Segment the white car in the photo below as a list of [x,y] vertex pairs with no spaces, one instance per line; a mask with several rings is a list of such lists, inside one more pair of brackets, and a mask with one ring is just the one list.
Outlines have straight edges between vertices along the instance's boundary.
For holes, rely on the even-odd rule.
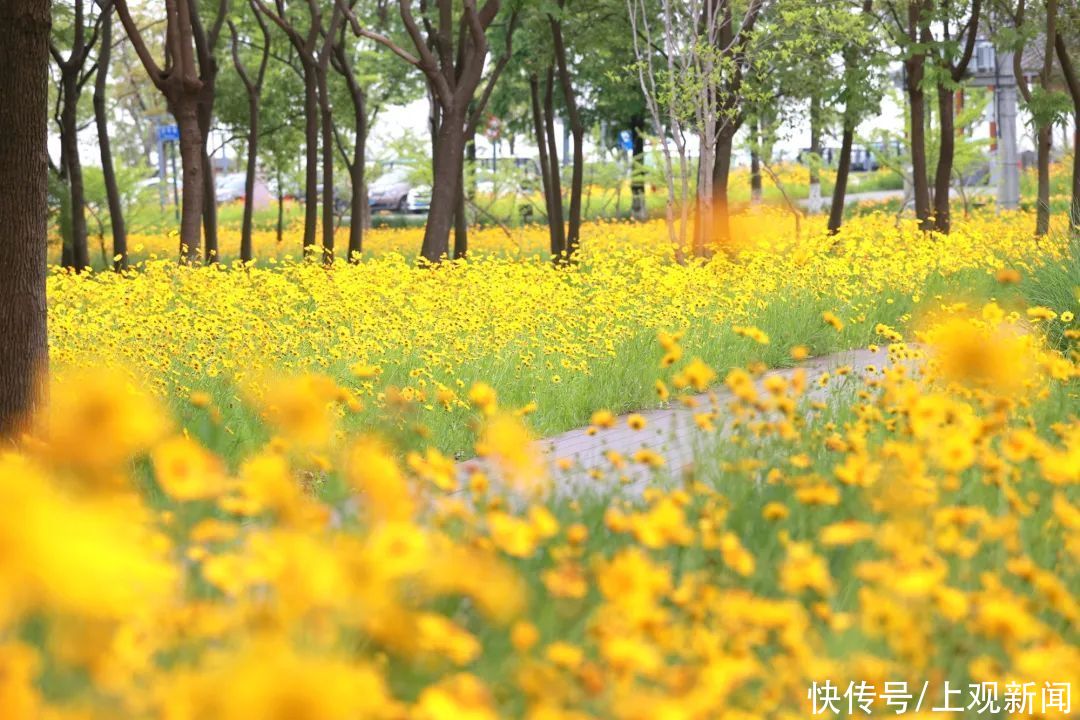
[[369,185],[369,206],[373,211],[388,210],[401,213],[426,212],[430,206],[430,188],[424,185],[416,185],[412,182],[410,168],[398,166],[392,168]]

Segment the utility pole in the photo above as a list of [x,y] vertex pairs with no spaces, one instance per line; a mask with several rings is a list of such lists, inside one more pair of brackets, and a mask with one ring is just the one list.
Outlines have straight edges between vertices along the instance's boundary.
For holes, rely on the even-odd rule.
[[1000,84],[994,90],[999,138],[997,158],[998,164],[998,185],[997,202],[1000,209],[1013,210],[1019,207],[1019,157],[1017,143],[1016,121],[1017,109],[1017,88],[1016,79],[1013,75],[1013,52],[1003,52],[995,58]]

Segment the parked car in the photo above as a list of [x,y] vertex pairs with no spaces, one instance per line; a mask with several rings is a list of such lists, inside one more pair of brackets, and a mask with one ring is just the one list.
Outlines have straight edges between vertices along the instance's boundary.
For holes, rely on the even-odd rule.
[[[216,199],[219,204],[237,201],[246,201],[245,191],[246,177],[245,173],[232,173],[217,176],[215,180],[215,191]],[[254,208],[260,209],[269,205],[271,200],[271,193],[266,183],[261,179],[256,177],[253,195]]]
[[431,187],[414,183],[411,170],[406,166],[394,166],[369,185],[369,205],[372,211],[388,210],[401,213],[426,212],[430,206]]

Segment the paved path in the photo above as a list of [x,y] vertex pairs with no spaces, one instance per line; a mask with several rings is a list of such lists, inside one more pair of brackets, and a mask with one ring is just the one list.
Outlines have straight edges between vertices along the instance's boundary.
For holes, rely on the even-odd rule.
[[[663,471],[670,477],[676,477],[693,462],[696,453],[707,452],[710,446],[731,433],[730,422],[724,420],[724,413],[733,396],[725,387],[719,386],[710,394],[697,395],[698,407],[690,409],[679,403],[664,408],[638,412],[648,422],[643,430],[632,430],[627,423],[628,414],[618,417],[614,427],[591,433],[588,427],[571,430],[536,443],[551,464],[556,496],[576,496],[609,490],[619,482],[619,474],[627,476],[621,494],[632,496],[640,495],[644,488],[656,481],[656,472],[641,464],[632,462],[631,456],[640,449],[650,449],[664,456],[666,463]],[[853,388],[868,366],[879,368],[889,365],[886,349],[882,347],[879,351],[855,350],[812,359],[798,367],[806,370],[808,385],[803,402],[827,401],[845,387]],[[721,414],[713,434],[702,433],[695,425],[694,414],[717,407]],[[814,382],[824,372],[831,372],[843,366],[851,367],[851,374],[833,380],[823,387]],[[629,464],[622,470],[615,473],[607,454],[611,450],[625,457]],[[797,368],[771,370],[755,380],[760,393],[763,379],[777,374],[789,379]],[[459,464],[464,475],[483,465],[482,461],[471,460]],[[555,464],[560,461],[572,462],[570,470],[561,470]],[[603,471],[603,479],[597,480],[589,473],[593,470]]]
[[[859,192],[850,192],[845,194],[845,207],[864,201],[873,201],[878,202],[891,199],[903,199],[906,195],[902,189],[883,190]],[[992,196],[996,193],[996,186],[966,186],[965,191],[969,198],[977,196],[983,197]],[[822,212],[828,212],[831,201],[831,194],[823,194],[821,201]],[[795,200],[801,208],[806,209],[810,203],[808,197]],[[959,199],[961,195],[954,189],[950,189],[950,198]]]

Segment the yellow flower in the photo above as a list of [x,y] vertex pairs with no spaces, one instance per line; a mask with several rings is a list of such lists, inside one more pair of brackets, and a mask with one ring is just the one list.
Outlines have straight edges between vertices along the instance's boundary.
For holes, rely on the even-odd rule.
[[98,475],[112,471],[136,455],[147,451],[166,431],[168,424],[155,401],[148,395],[132,388],[126,379],[119,374],[107,372],[81,372],[57,382],[51,392],[46,431],[49,456],[54,462]]
[[468,400],[484,414],[489,416],[494,414],[497,408],[497,397],[496,392],[489,384],[482,382],[477,382],[471,388],[468,395]]
[[830,524],[821,530],[819,538],[824,546],[842,546],[849,545],[872,538],[874,533],[874,527],[868,523],[852,520],[847,520]]
[[535,495],[546,489],[548,482],[547,464],[538,448],[533,445],[531,437],[520,419],[511,414],[502,413],[494,416],[486,424],[481,438],[475,446],[479,456],[491,459],[496,465],[500,473],[500,480],[509,486],[528,494]]
[[780,587],[788,594],[798,594],[805,590],[812,590],[821,595],[831,595],[834,589],[833,583],[826,561],[814,552],[809,544],[793,542],[788,545],[786,557],[780,569]]
[[842,331],[844,328],[844,323],[836,314],[830,311],[826,311],[822,313],[822,321],[838,332]]
[[152,453],[156,479],[164,491],[175,500],[186,501],[204,499],[215,497],[225,489],[224,471],[219,460],[187,437],[177,436],[158,445]]
[[699,359],[695,358],[678,374],[673,378],[673,382],[677,388],[683,388],[690,387],[699,392],[704,392],[708,387],[716,378],[716,373],[707,365]]
[[348,464],[350,485],[363,494],[363,499],[375,518],[391,522],[408,520],[414,512],[414,503],[407,483],[396,461],[380,441],[369,439],[361,439],[355,444],[350,452]]
[[590,422],[593,425],[599,428],[613,428],[616,423],[615,415],[611,412],[607,410],[598,410],[592,414]]
[[645,428],[647,424],[647,422],[644,416],[635,413],[627,417],[627,426],[634,430],[641,430]]

